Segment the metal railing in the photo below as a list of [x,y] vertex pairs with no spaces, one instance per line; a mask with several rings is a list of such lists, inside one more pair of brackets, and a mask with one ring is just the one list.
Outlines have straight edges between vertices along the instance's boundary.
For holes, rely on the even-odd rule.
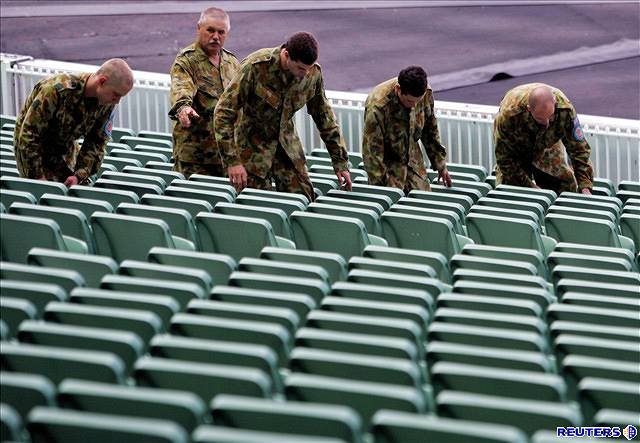
[[[448,162],[484,165],[488,170],[495,166],[492,132],[493,117],[497,111],[498,107],[449,102],[435,101],[436,114],[443,144],[448,147]],[[585,135],[592,149],[592,159],[597,176],[610,179],[617,183],[622,180],[640,181],[640,121],[585,115],[579,115]],[[171,133],[172,121],[168,118],[170,78],[168,74],[135,71],[134,89],[121,102],[116,111],[114,126],[131,128],[135,131],[148,130]],[[44,77],[61,72],[82,72],[93,71],[98,67],[48,60],[32,60],[28,57],[8,54],[0,54],[2,114],[17,115],[25,99],[35,84]],[[361,151],[365,94],[331,91],[326,92],[342,130],[349,149],[353,151]],[[306,152],[323,146],[313,122],[304,109],[295,114],[295,123]]]

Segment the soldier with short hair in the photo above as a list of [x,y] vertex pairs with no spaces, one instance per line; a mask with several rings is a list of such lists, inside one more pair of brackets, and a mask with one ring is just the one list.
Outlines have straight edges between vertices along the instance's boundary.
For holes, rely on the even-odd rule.
[[[306,169],[306,161],[302,145],[294,129],[293,118],[296,111],[306,105],[330,154],[335,172],[341,184],[351,190],[351,181],[348,169],[348,158],[344,141],[332,110],[325,95],[321,68],[316,62],[318,55],[318,44],[311,33],[300,32],[290,36],[286,43],[278,47],[262,49],[250,54],[243,62],[239,73],[221,96],[216,108],[214,121],[216,138],[224,159],[231,182],[239,191],[246,186],[261,189],[271,189],[273,178],[279,191],[305,194],[310,201],[314,199],[314,190]],[[238,137],[234,141],[234,131]]]
[[[562,91],[540,82],[518,86],[507,92],[500,104],[500,108],[494,122],[494,133],[496,163],[496,183],[528,187],[550,189],[558,193],[566,191],[590,194],[593,183],[593,170],[590,158],[591,149],[585,138],[576,112],[572,104]],[[571,162],[570,166],[565,159],[565,147]]]
[[221,156],[214,136],[213,117],[214,109],[221,94],[239,70],[240,64],[234,54],[222,48],[230,30],[230,22],[228,14],[220,8],[209,8],[202,12],[196,27],[196,41],[182,50],[176,58],[170,70],[171,82],[171,108],[168,115],[176,121],[173,130],[173,142],[174,170],[183,173],[187,178],[194,173],[218,176],[226,176]]
[[[97,172],[102,162],[106,145],[111,137],[115,105],[133,88],[133,73],[125,61],[121,59],[109,59],[94,73],[58,74],[38,82],[27,99],[17,119],[14,134],[14,148],[18,171],[22,177],[62,182],[67,186],[87,183],[90,177]],[[80,137],[84,137],[81,148],[77,141]]]
[[365,103],[365,111],[362,149],[364,164],[371,185],[396,187],[407,193],[414,189],[428,191],[430,188],[422,152],[418,142],[422,142],[433,169],[438,171],[438,180],[442,180],[445,186],[451,186],[451,179],[446,166],[446,148],[441,144],[435,115],[433,92],[428,85],[426,72],[420,66],[410,66],[400,71],[398,76],[376,86],[369,95]]

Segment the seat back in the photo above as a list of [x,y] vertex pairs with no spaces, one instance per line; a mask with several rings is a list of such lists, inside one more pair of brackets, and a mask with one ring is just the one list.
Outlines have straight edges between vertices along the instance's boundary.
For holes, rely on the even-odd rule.
[[34,247],[39,247],[63,251],[67,251],[59,225],[53,220],[27,216],[11,214],[0,214],[0,250],[2,259],[9,261],[21,263],[27,263],[27,256],[30,249]]
[[476,213],[471,213],[467,215],[466,222],[469,235],[477,244],[532,249],[540,252],[546,256],[545,249],[542,240],[539,226],[531,220],[519,219],[508,217],[499,217]]
[[116,209],[116,213],[132,216],[143,217],[149,217],[164,220],[170,228],[172,234],[183,238],[195,244],[197,250],[199,245],[194,221],[190,213],[184,209],[174,208],[163,208],[140,204],[121,203]]
[[2,176],[4,177],[0,177],[0,188],[5,189],[19,191],[25,191],[30,193],[37,198],[38,200],[43,193],[51,193],[61,195],[67,195],[67,188],[64,184],[56,182],[18,177]]
[[547,234],[560,242],[564,242],[595,245],[596,246],[621,247],[622,245],[618,236],[615,225],[609,221],[592,219],[581,217],[570,216],[559,214],[549,213],[545,218],[545,222],[547,229]]

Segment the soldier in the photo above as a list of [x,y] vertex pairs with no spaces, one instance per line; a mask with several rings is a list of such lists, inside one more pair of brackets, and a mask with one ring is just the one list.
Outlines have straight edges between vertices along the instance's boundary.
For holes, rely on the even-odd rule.
[[[550,189],[559,194],[564,191],[579,192],[591,194],[593,171],[590,159],[590,146],[586,141],[575,110],[568,98],[559,90],[540,83],[520,85],[508,91],[502,101],[494,123],[495,154],[497,163],[495,182],[519,186]],[[568,165],[565,159],[565,146],[572,166]]]
[[441,144],[434,109],[434,100],[432,91],[428,86],[426,72],[420,66],[410,66],[400,71],[398,76],[376,86],[369,95],[365,103],[365,122],[363,134],[363,157],[370,185],[390,186],[402,189],[406,194],[413,189],[429,191],[430,189],[423,157],[418,141],[422,141],[432,166],[438,173],[438,180],[442,180],[445,186],[451,186],[452,182],[446,166],[446,148]]
[[171,99],[172,107],[169,113],[170,118],[177,120],[173,128],[174,156],[174,170],[181,172],[187,177],[194,173],[218,176],[226,175],[214,135],[213,120],[213,112],[219,97],[238,71],[240,64],[234,55],[222,47],[230,30],[230,20],[226,12],[218,8],[209,8],[202,12],[196,28],[196,41],[182,50],[176,58],[170,72],[171,80]]
[[[318,49],[317,42],[311,33],[300,32],[291,36],[286,43],[278,47],[259,50],[249,55],[243,62],[240,72],[222,95],[215,110],[216,139],[221,150],[232,183],[239,191],[246,186],[262,189],[271,189],[271,179],[274,177],[278,191],[302,193],[311,201],[314,197],[313,187],[306,170],[306,161],[302,145],[294,129],[293,120],[294,113],[306,104],[308,113],[312,116],[331,157],[334,169],[342,186],[350,191],[351,182],[345,145],[333,113],[325,96],[321,68],[317,63]],[[234,129],[236,129],[237,138],[234,144]]]
[[[59,74],[38,82],[27,99],[17,120],[14,135],[14,145],[17,167],[22,177],[62,182],[68,187],[79,183],[84,184],[97,172],[103,159],[106,143],[110,140],[115,106],[133,87],[133,74],[126,62],[121,59],[109,59],[95,73]],[[76,140],[81,137],[85,137],[81,148]]]

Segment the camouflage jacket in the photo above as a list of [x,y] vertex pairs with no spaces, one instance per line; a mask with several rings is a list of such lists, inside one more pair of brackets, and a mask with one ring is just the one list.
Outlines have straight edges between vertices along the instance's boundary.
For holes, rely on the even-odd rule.
[[363,138],[363,158],[370,185],[388,185],[388,173],[392,170],[395,177],[406,177],[408,168],[425,179],[427,176],[422,152],[418,142],[421,140],[434,170],[440,170],[446,165],[446,149],[440,142],[439,133],[434,111],[434,102],[432,90],[428,88],[423,98],[412,109],[404,108],[394,90],[398,78],[393,78],[376,86],[369,95],[365,103],[365,110]]
[[567,150],[579,189],[592,187],[593,171],[590,159],[591,148],[585,139],[575,110],[568,98],[558,89],[552,88],[556,101],[555,114],[547,129],[542,128],[533,118],[527,107],[529,93],[542,83],[520,85],[507,92],[502,101],[494,123],[494,137],[496,161],[504,183],[530,187],[532,183],[531,175],[532,165],[555,177],[566,168],[563,153],[548,154],[549,148],[561,142]]
[[[281,47],[258,50],[243,60],[240,72],[221,96],[215,111],[216,138],[227,167],[243,164],[248,173],[264,178],[269,175],[278,143],[282,146],[298,171],[305,171],[305,158],[303,148],[294,128],[293,117],[296,111],[307,104],[307,111],[312,117],[329,152],[335,170],[347,170],[348,159],[344,141],[332,110],[325,95],[320,65],[315,64],[303,79],[298,79],[281,69],[279,56]],[[234,144],[234,127],[236,131],[236,139]]]
[[170,118],[176,121],[179,110],[185,106],[191,106],[201,118],[191,120],[191,125],[185,129],[177,120],[173,127],[174,157],[186,162],[209,164],[221,164],[222,160],[218,151],[214,134],[213,121],[214,109],[219,97],[238,71],[241,64],[231,52],[222,49],[219,67],[213,65],[198,43],[193,43],[178,54],[170,70],[171,82],[170,96],[171,100]]
[[[23,169],[29,178],[39,178],[45,174],[51,164],[60,163],[61,158],[82,182],[97,172],[102,161],[106,144],[111,139],[114,105],[101,106],[96,98],[88,98],[83,96],[86,83],[91,73],[80,74],[60,74],[43,80],[36,84],[25,104],[16,122],[14,141],[15,149],[21,151],[20,157],[24,159]],[[81,149],[76,140],[84,136]]]

